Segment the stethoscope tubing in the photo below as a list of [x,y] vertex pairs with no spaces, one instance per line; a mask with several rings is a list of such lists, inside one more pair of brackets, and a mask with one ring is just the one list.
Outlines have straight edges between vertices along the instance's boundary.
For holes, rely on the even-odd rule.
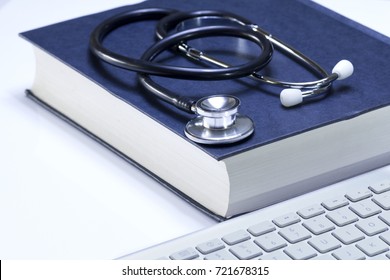
[[[255,70],[259,70],[268,64],[272,56],[273,48],[269,41],[262,35],[253,31],[240,27],[225,26],[217,27],[204,27],[193,30],[179,32],[169,36],[159,41],[150,48],[154,54],[151,60],[131,58],[112,51],[103,46],[103,42],[106,36],[111,32],[121,26],[141,20],[160,19],[174,12],[174,10],[168,9],[152,8],[127,12],[112,17],[104,21],[95,28],[90,37],[90,48],[93,53],[103,60],[118,67],[134,71],[140,73],[174,78],[198,80],[218,80],[238,78],[244,77],[249,75]],[[262,49],[257,58],[239,66],[229,66],[225,68],[199,68],[175,66],[152,62],[153,58],[163,51],[176,45],[182,40],[186,40],[199,37],[217,35],[215,30],[227,36],[238,36],[253,41]],[[147,49],[146,53],[151,52]]]

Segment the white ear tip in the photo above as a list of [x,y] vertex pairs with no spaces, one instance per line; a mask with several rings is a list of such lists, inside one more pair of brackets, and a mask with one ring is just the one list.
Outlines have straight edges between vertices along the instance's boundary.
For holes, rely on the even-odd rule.
[[353,74],[354,68],[353,64],[350,61],[346,60],[341,60],[335,65],[332,71],[332,73],[337,73],[338,75],[338,79],[336,80],[341,80],[347,78]]
[[294,106],[303,102],[303,97],[302,93],[299,89],[287,88],[289,89],[283,89],[280,95],[280,99],[283,106],[288,107]]

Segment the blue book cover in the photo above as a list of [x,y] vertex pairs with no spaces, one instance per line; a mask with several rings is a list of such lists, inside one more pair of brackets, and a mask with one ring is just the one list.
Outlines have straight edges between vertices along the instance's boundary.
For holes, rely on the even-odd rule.
[[[279,101],[278,95],[281,89],[268,87],[243,79],[239,81],[192,81],[161,78],[157,79],[163,85],[169,85],[170,90],[187,95],[197,97],[213,94],[234,94],[242,100],[241,113],[251,117],[255,123],[255,133],[250,139],[239,144],[227,146],[199,146],[215,158],[220,159],[300,133],[349,118],[390,104],[390,94],[387,86],[390,69],[384,58],[390,57],[389,39],[348,20],[309,1],[278,0],[274,1],[206,1],[151,1],[129,7],[123,7],[53,25],[21,34],[26,38],[70,66],[102,85],[119,98],[128,102],[184,138],[183,129],[188,119],[192,116],[157,101],[137,85],[135,73],[108,65],[90,54],[88,43],[90,34],[97,24],[111,16],[128,10],[149,7],[166,7],[182,10],[209,9],[228,10],[249,19],[263,28],[315,60],[329,72],[340,59],[347,59],[353,62],[355,69],[353,76],[346,80],[335,84],[329,96],[319,102],[312,102],[298,108],[284,108]],[[123,27],[109,35],[106,41],[107,46],[122,54],[137,58],[154,42],[155,22],[143,22]],[[264,71],[266,75],[292,81],[312,80],[313,76],[286,57],[276,55]]]
[[[88,43],[91,32],[100,22],[116,14],[130,10],[152,7],[165,7],[184,11],[202,9],[226,10],[247,18],[278,38],[286,42],[317,62],[330,72],[334,65],[341,59],[347,59],[354,63],[355,72],[350,78],[336,83],[326,97],[303,104],[293,108],[286,108],[281,105],[279,99],[280,88],[267,86],[246,78],[224,81],[199,81],[157,77],[153,79],[175,92],[196,98],[214,94],[230,94],[239,97],[241,101],[241,113],[253,119],[255,124],[255,132],[250,138],[235,144],[210,146],[192,143],[215,159],[220,160],[311,130],[355,117],[390,104],[390,93],[388,89],[389,65],[385,58],[390,57],[390,39],[310,1],[274,0],[251,1],[247,0],[209,1],[151,0],[135,5],[122,7],[70,20],[22,33],[21,36],[96,83],[102,86],[114,96],[130,104],[162,125],[184,138],[184,126],[192,116],[152,97],[137,82],[136,73],[107,64],[91,54]],[[155,42],[156,21],[143,21],[118,28],[106,38],[104,45],[121,54],[137,58]],[[288,81],[304,81],[316,79],[311,72],[276,50],[273,59],[261,73],[265,75]],[[157,59],[159,61],[194,66],[192,62],[168,52]],[[215,40],[211,50],[217,54],[219,49],[226,49],[223,41]]]

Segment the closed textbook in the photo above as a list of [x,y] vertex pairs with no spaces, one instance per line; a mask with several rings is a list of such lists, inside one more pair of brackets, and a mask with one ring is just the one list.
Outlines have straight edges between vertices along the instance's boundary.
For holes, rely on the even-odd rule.
[[[27,95],[52,111],[146,172],[196,206],[218,219],[224,219],[257,209],[321,187],[371,169],[390,163],[390,92],[388,85],[390,66],[384,58],[390,57],[390,39],[309,1],[273,0],[184,1],[176,0],[152,0],[138,4],[119,8],[70,20],[22,33],[22,37],[33,44],[37,60],[36,79]],[[315,60],[329,71],[342,58],[353,62],[356,72],[347,80],[336,82],[327,97],[293,108],[283,108],[277,96],[281,89],[262,85],[246,78],[226,81],[202,81],[180,80],[158,77],[154,79],[171,90],[188,96],[199,97],[214,94],[233,94],[241,99],[241,113],[249,116],[255,121],[255,134],[248,139],[236,144],[211,146],[194,144],[184,136],[184,126],[192,116],[155,99],[137,84],[136,73],[115,67],[99,60],[89,50],[89,34],[102,20],[121,12],[148,7],[168,7],[180,10],[213,9],[229,11],[247,18]],[[155,40],[155,21],[144,21],[119,28],[105,39],[106,46],[124,55],[138,58]],[[276,51],[273,59],[263,73],[283,80],[300,81],[314,79],[311,73]],[[245,47],[245,42],[231,39],[225,44],[225,38],[206,38],[194,43],[205,47],[214,55],[228,55],[230,48]],[[166,63],[200,67],[181,57],[166,51],[159,60]]]

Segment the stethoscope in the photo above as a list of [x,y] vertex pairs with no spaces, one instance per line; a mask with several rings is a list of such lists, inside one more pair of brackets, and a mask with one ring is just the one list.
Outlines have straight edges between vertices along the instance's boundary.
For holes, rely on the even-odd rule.
[[[325,93],[329,90],[334,81],[345,79],[353,73],[353,64],[345,59],[337,63],[330,74],[315,62],[303,54],[242,17],[230,13],[218,11],[207,11],[179,12],[169,9],[151,8],[126,12],[112,17],[104,21],[95,28],[90,37],[90,47],[93,53],[108,63],[119,67],[138,72],[138,80],[143,87],[160,99],[182,110],[198,116],[188,122],[184,131],[186,136],[193,141],[202,144],[227,144],[243,140],[252,134],[254,130],[253,121],[248,117],[238,113],[240,102],[237,97],[229,95],[213,95],[194,100],[188,97],[180,95],[156,83],[149,75],[155,75],[183,79],[206,80],[218,80],[239,78],[247,76],[264,83],[286,88],[280,93],[280,99],[283,106],[290,107],[301,103],[307,98]],[[137,21],[151,19],[159,20],[156,30],[158,41],[143,53],[141,58],[137,59],[121,55],[103,47],[103,40],[111,32],[121,26]],[[254,43],[261,49],[256,58],[244,64],[237,66],[231,66],[192,47],[187,44],[187,40],[202,38],[212,36],[230,36],[248,40]],[[306,82],[287,82],[264,76],[259,73],[271,60],[274,48],[287,54],[307,67],[318,76],[318,80]],[[158,55],[168,49],[173,49],[192,59],[203,61],[218,66],[218,68],[197,68],[173,66],[152,62]],[[189,29],[185,26],[192,21],[202,24]],[[203,27],[203,22],[208,23]]]

